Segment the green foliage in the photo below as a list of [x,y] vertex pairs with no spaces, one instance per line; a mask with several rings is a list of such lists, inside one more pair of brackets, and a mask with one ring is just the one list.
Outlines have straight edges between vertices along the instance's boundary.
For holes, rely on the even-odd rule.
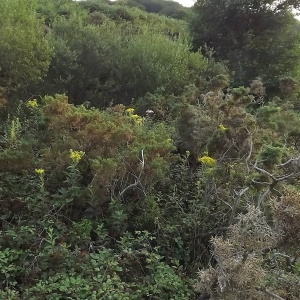
[[[205,292],[217,299],[264,299],[268,298],[299,299],[299,208],[300,148],[299,82],[296,77],[283,73],[286,67],[297,62],[296,35],[286,35],[294,24],[295,33],[299,29],[291,18],[287,3],[297,5],[296,1],[284,1],[271,9],[263,0],[258,8],[253,3],[219,2],[212,12],[218,20],[206,28],[208,36],[216,32],[213,41],[223,43],[216,51],[217,62],[210,47],[202,47],[207,59],[199,52],[191,52],[189,33],[185,22],[145,11],[147,5],[163,6],[159,13],[170,14],[177,4],[139,0],[128,2],[52,0],[26,0],[18,6],[16,1],[0,3],[1,27],[5,51],[0,67],[7,66],[1,74],[0,91],[0,299],[134,299],[190,300]],[[232,70],[238,64],[234,85],[245,75],[246,85],[231,87],[232,78],[222,61],[224,53]],[[282,48],[277,43],[292,38],[294,45]],[[209,21],[205,5],[203,16],[199,30]],[[276,81],[280,81],[270,96],[268,87]],[[16,31],[17,41],[9,40],[12,28]],[[232,16],[223,23],[222,14],[230,12]],[[223,39],[219,31],[230,35],[229,40]],[[262,71],[265,80],[253,76]],[[239,23],[241,32],[237,34],[235,22]],[[204,5],[201,0],[196,6]]]
[[17,267],[13,262],[17,261],[22,251],[17,251],[14,249],[10,249],[6,248],[6,249],[1,250],[0,255],[1,267],[1,271],[0,275],[1,281],[6,281],[13,285],[15,285],[15,279],[17,275],[20,270],[20,267]]
[[262,150],[260,154],[260,157],[265,165],[270,167],[270,166],[281,163],[283,148],[284,147],[280,146],[266,145]]
[[66,270],[63,272],[54,275],[46,279],[42,279],[36,283],[36,285],[28,289],[24,293],[24,297],[32,299],[39,299],[42,297],[46,299],[55,299],[63,297],[67,297],[71,299],[99,299],[99,297],[104,297],[107,299],[138,299],[135,297],[130,297],[130,293],[126,290],[131,286],[121,281],[119,275],[122,270],[122,268],[117,261],[117,256],[112,253],[108,250],[103,250],[96,253],[92,253],[81,257],[85,264],[81,269]]
[[206,68],[206,62],[199,53],[189,53],[189,46],[184,40],[174,41],[170,40],[168,37],[157,34],[147,33],[136,37],[129,43],[126,51],[123,55],[124,59],[124,63],[122,80],[127,86],[128,93],[134,98],[145,95],[145,91],[153,93],[159,88],[163,88],[166,93],[172,93],[177,94],[182,93],[185,86],[194,82],[195,75]]
[[[17,141],[27,138],[21,122],[25,120],[30,124],[39,115],[46,120],[48,135],[40,136],[37,130],[30,132],[40,142],[29,144],[27,151],[33,155],[30,166],[19,165],[19,169],[11,170],[12,158],[8,161],[7,167],[1,172],[1,205],[4,213],[1,218],[1,277],[6,290],[1,291],[2,295],[26,299],[54,299],[65,297],[80,299],[97,299],[102,296],[108,299],[140,299],[149,295],[158,296],[162,299],[188,299],[191,292],[188,287],[190,283],[175,271],[174,267],[164,263],[156,248],[152,249],[152,239],[147,232],[139,233],[130,242],[135,253],[122,253],[123,246],[116,247],[118,239],[129,234],[127,227],[133,211],[140,209],[143,198],[137,187],[146,193],[168,170],[168,165],[172,158],[171,151],[175,148],[167,141],[170,133],[166,125],[148,123],[122,106],[101,112],[95,109],[88,109],[71,105],[63,95],[55,98],[47,97],[42,105],[33,105],[40,114],[34,113],[24,104],[17,113],[23,118],[18,123],[7,120],[9,131],[14,127],[14,144],[4,142],[2,146],[6,150],[19,148]],[[124,269],[133,259],[137,259],[134,270],[141,270],[140,276],[132,280]],[[85,145],[82,151],[69,150],[80,144]],[[97,149],[95,137],[103,142]],[[139,185],[132,184],[133,180],[139,181]],[[133,199],[132,205],[124,205]],[[116,195],[115,199],[110,199],[110,195]],[[60,137],[64,139],[64,143],[59,142]],[[20,189],[17,182],[22,182]],[[19,291],[14,292],[15,286]]]
[[[209,154],[215,157],[222,157],[225,152],[232,157],[242,157],[248,150],[247,141],[249,137],[249,130],[253,129],[253,135],[255,132],[255,126],[256,120],[246,110],[248,104],[252,101],[252,97],[249,93],[249,89],[242,87],[232,89],[226,96],[221,90],[224,86],[226,82],[226,76],[218,76],[212,79],[214,90],[205,94],[201,94],[199,98],[198,105],[194,105],[188,104],[181,110],[181,114],[177,121],[177,126],[178,144],[182,152],[189,151],[193,159],[197,160],[201,152],[208,150]],[[234,138],[235,147],[231,147]]]
[[299,68],[299,61],[300,55],[298,49],[299,31],[295,30],[298,22],[294,17],[291,11],[291,6],[299,5],[294,2],[284,1],[284,3],[275,1],[234,1],[230,0],[218,1],[213,0],[209,1],[205,1],[199,0],[194,7],[195,15],[190,24],[194,39],[194,45],[196,49],[201,47],[205,53],[205,47],[213,48],[214,56],[219,60],[223,60],[228,61],[229,69],[233,72],[233,76],[235,85],[248,84],[252,80],[258,76],[262,77],[268,88],[274,88],[278,87],[279,77],[288,75],[297,76]]
[[12,88],[23,88],[34,82],[41,80],[48,69],[53,52],[50,44],[44,31],[43,21],[37,18],[34,10],[36,7],[36,1],[32,0],[28,0],[20,2],[15,0],[9,1],[3,0],[0,4],[0,37],[1,41],[0,50],[1,54],[0,63],[0,72],[1,78],[0,85]]
[[[191,13],[189,9],[174,1],[149,0],[129,0],[125,2],[128,6],[132,7],[136,7],[142,10],[146,11],[150,13],[158,13],[172,18],[179,19],[187,20],[187,19],[190,14]],[[124,2],[120,1],[119,1],[120,4]]]
[[51,1],[46,5],[40,4],[39,13],[44,16],[49,27],[49,37],[54,49],[54,56],[49,67],[49,71],[42,85],[38,86],[32,86],[32,92],[46,94],[67,93],[72,102],[78,104],[87,101],[98,107],[106,107],[112,104],[130,104],[133,98],[144,96],[147,92],[154,93],[157,89],[162,87],[168,92],[181,93],[186,85],[195,82],[196,75],[206,68],[207,63],[200,53],[190,53],[190,48],[186,26],[182,22],[156,16],[115,4],[111,5],[100,2],[65,3],[61,8]]

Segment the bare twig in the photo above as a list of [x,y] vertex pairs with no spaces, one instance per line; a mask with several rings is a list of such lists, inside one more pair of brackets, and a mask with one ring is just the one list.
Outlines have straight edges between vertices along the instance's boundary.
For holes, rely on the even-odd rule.
[[265,289],[264,291],[267,295],[272,297],[274,299],[281,300],[285,300],[285,299],[268,290],[269,289]]
[[235,195],[234,199],[234,203],[233,205],[230,219],[229,224],[232,225],[233,223],[236,212],[237,206],[238,206],[238,202],[244,193],[246,193],[249,189],[249,187],[245,187],[247,188],[244,188],[239,191],[234,190]]
[[144,151],[142,148],[141,153],[141,159],[139,159],[141,166],[141,170],[139,174],[138,175],[132,174],[135,178],[136,176],[135,182],[131,184],[126,187],[120,192],[119,193],[119,197],[123,197],[122,196],[126,191],[135,187],[136,187],[140,186],[143,193],[145,194],[145,192],[143,188],[142,184],[140,180],[144,170],[145,164],[144,155]]
[[219,232],[223,232],[227,231],[229,227],[218,227],[220,228],[216,228],[208,232],[203,233],[199,233],[197,236],[197,238],[204,237],[206,237],[218,234]]
[[[258,200],[258,205],[260,206],[263,201],[270,192],[272,192],[280,198],[281,194],[275,187],[279,182],[285,181],[289,179],[294,179],[299,177],[300,176],[300,172],[298,169],[294,169],[291,173],[280,176],[273,174],[266,170],[257,166],[258,161],[256,161],[253,167],[255,170],[263,174],[268,176],[272,181],[273,182],[259,182],[253,179],[252,182],[258,184],[267,185],[268,187],[266,191],[261,195],[260,196]],[[300,156],[297,158],[288,160],[287,162],[280,165],[282,167],[283,167],[291,163],[297,163],[300,158]]]
[[248,173],[249,175],[250,171],[250,170],[248,162],[250,159],[252,155],[253,147],[252,135],[250,131],[246,128],[247,131],[249,135],[249,145],[250,143],[249,147],[250,145],[249,153],[245,160],[246,165]]
[[260,206],[263,201],[267,196],[270,192],[270,187],[268,187],[268,188],[263,194],[259,196],[258,201],[258,205],[260,208]]
[[300,156],[297,156],[299,157],[289,159],[288,161],[279,165],[280,167],[284,167],[290,164],[296,164],[294,163],[299,164],[300,164]]

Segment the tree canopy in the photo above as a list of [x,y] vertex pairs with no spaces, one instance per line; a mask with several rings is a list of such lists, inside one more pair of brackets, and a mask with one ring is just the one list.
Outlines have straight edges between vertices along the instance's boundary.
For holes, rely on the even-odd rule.
[[118,3],[122,3],[131,7],[136,7],[142,10],[146,11],[150,13],[156,13],[168,16],[176,19],[180,19],[187,20],[190,14],[190,9],[183,6],[177,2],[176,1],[160,0],[129,0],[125,1],[118,1]]
[[289,75],[294,76],[298,74],[300,54],[299,49],[299,22],[293,17],[292,8],[300,5],[297,1],[248,1],[238,0],[206,1],[198,0],[194,7],[195,16],[191,23],[191,28],[194,40],[194,48],[201,48],[205,53],[205,46],[211,48],[214,54],[217,59],[227,61],[230,69],[232,71],[235,84],[249,84],[249,82],[259,76],[264,79],[268,86],[274,87],[277,84],[280,77]]
[[14,88],[18,86],[23,88],[33,82],[40,80],[47,71],[53,54],[53,50],[49,42],[45,36],[45,29],[43,20],[38,18],[35,11],[37,5],[36,1],[24,1],[20,2],[16,0],[9,1],[3,0],[0,4],[0,37],[1,41],[0,48],[0,85],[7,87]]

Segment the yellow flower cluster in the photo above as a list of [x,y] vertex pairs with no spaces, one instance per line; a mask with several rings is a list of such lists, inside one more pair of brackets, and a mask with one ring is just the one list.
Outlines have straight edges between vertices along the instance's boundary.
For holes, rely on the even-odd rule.
[[44,169],[35,169],[35,172],[40,175],[43,175],[44,173]]
[[73,151],[71,148],[70,151],[70,156],[69,156],[71,160],[72,160],[74,164],[76,164],[81,160],[85,153],[86,152],[80,151]]
[[198,160],[200,162],[207,166],[210,166],[211,167],[215,165],[216,164],[216,160],[214,158],[207,156],[201,156],[203,157],[199,157]]
[[137,114],[134,114],[135,109],[133,108],[127,108],[126,111],[130,117],[131,118],[135,121],[136,124],[142,124],[144,120],[144,119]]
[[220,124],[219,127],[222,131],[226,131],[227,129],[224,125]]
[[125,110],[127,111],[126,112],[131,115],[131,113],[132,115],[135,109],[133,108],[129,108]]
[[136,114],[133,114],[129,116],[134,120],[136,124],[142,124],[144,120],[143,119],[143,118]]
[[26,106],[30,108],[34,108],[38,107],[38,104],[36,99],[31,99],[33,100],[29,100],[26,104]]

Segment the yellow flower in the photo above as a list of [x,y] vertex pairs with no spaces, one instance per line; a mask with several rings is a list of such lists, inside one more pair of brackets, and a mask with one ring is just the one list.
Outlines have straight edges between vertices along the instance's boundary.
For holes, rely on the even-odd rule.
[[189,157],[190,155],[190,151],[187,150],[186,152],[186,156]]
[[136,124],[140,125],[141,124],[144,122],[144,119],[140,117],[136,119],[135,120]]
[[130,117],[133,119],[137,119],[141,117],[140,116],[136,114],[132,114]]
[[171,143],[173,141],[171,140],[173,139],[169,138],[168,137],[167,142]]
[[38,107],[38,104],[36,99],[31,99],[33,100],[29,100],[26,104],[27,107],[34,108]]
[[200,186],[201,182],[200,181],[196,181],[195,185],[198,186]]
[[134,111],[136,109],[132,108],[128,108],[127,110],[126,108],[126,112],[131,115]]
[[130,117],[134,120],[137,125],[138,123],[138,125],[143,123],[144,121],[144,119],[138,115],[136,114],[131,114]]
[[198,160],[200,162],[207,166],[210,166],[211,167],[215,165],[216,164],[216,160],[211,157],[207,156],[202,156],[204,157],[199,157]]
[[74,164],[76,164],[81,160],[85,153],[86,152],[80,151],[73,151],[71,148],[70,151],[70,156],[69,156],[71,160],[72,160]]
[[35,169],[35,172],[40,175],[43,175],[44,173],[44,169]]
[[224,125],[220,124],[219,127],[222,131],[226,131],[227,129]]

